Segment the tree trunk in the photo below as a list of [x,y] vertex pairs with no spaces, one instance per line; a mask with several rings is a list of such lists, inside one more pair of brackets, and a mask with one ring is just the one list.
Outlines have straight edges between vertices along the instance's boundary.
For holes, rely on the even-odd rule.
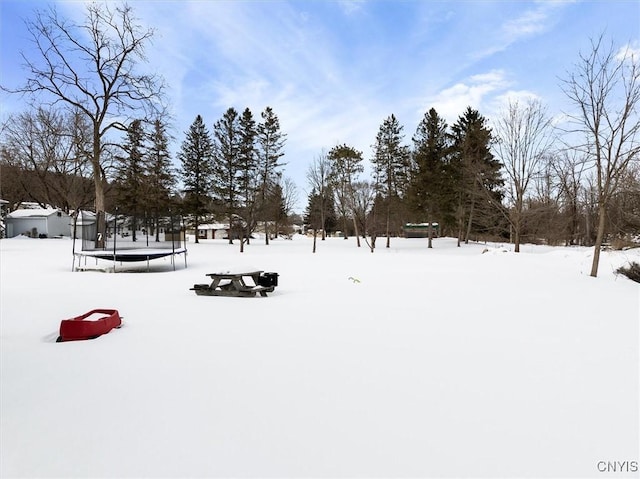
[[515,207],[515,215],[513,223],[514,237],[514,252],[520,252],[520,244],[521,222],[523,208],[523,204],[522,199],[520,193],[517,193],[517,197]]
[[386,225],[386,248],[390,248],[390,205],[387,206]]
[[606,205],[603,203],[598,206],[598,225],[596,235],[596,239],[594,247],[594,253],[591,271],[590,276],[597,277],[601,247],[603,242],[605,226],[605,217]]
[[591,243],[591,231],[590,212],[590,208],[587,207],[585,213],[585,232],[584,245],[588,247]]
[[472,199],[471,206],[469,211],[469,215],[466,232],[465,237],[465,244],[468,244],[471,231],[473,216],[475,204],[475,199]]
[[519,221],[516,222],[516,226],[514,229],[514,241],[515,243],[514,252],[519,253],[520,251],[520,226]]
[[95,204],[97,227],[97,233],[95,247],[99,249],[104,248],[105,244],[106,229],[105,203],[103,177],[100,161],[100,139],[98,135],[97,126],[94,126],[93,151],[92,165],[95,190]]
[[433,246],[432,245],[432,238],[433,234],[432,227],[432,220],[431,215],[429,211],[427,211],[428,232],[428,247],[430,250]]
[[317,233],[317,229],[314,228],[313,237],[313,246],[312,253],[316,253],[316,247]]
[[353,218],[354,228],[354,233],[356,240],[358,249],[361,245],[357,221],[355,214]]

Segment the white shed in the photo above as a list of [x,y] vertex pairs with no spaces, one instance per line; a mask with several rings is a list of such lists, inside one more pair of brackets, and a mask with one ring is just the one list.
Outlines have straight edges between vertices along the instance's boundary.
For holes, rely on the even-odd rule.
[[49,209],[19,209],[7,214],[5,221],[6,234],[7,238],[23,235],[34,237],[44,237],[69,236],[70,232],[69,226],[72,221],[70,216],[62,211],[57,209],[47,208]]

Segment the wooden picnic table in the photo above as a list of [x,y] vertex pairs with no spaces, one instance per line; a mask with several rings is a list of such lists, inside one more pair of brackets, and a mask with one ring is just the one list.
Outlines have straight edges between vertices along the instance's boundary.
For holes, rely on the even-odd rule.
[[210,273],[205,275],[211,278],[211,284],[196,284],[190,289],[195,291],[197,295],[224,296],[251,297],[258,293],[262,296],[267,296],[267,293],[274,290],[274,286],[264,286],[260,285],[260,277],[263,271],[257,270],[258,271]]

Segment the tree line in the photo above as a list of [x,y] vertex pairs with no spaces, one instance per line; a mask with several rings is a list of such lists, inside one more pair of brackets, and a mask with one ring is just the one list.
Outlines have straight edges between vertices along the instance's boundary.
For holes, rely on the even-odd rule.
[[[521,241],[595,245],[592,275],[597,275],[598,253],[608,237],[639,232],[638,177],[640,78],[637,53],[628,48],[616,49],[599,38],[580,57],[560,86],[576,112],[567,114],[561,131],[539,101],[512,102],[491,122],[470,106],[449,126],[433,108],[427,111],[408,142],[402,126],[393,114],[383,121],[372,145],[371,176],[363,179],[364,155],[350,144],[337,145],[312,160],[307,177],[311,189],[304,218],[315,233],[339,228],[346,235],[364,238],[373,252],[378,237],[386,237],[386,247],[406,222],[438,223],[443,233],[458,237],[459,244],[481,238],[511,239],[517,252]],[[31,109],[4,122],[0,155],[1,195],[11,200],[29,199],[74,210],[91,204],[98,215],[98,231],[105,231],[105,210],[114,204],[131,214],[158,217],[164,208],[180,208],[197,225],[216,216],[225,216],[231,225],[230,239],[240,238],[241,247],[259,222],[264,223],[266,243],[285,220],[295,197],[294,183],[283,177],[285,133],[281,132],[277,115],[267,106],[257,123],[247,108],[241,113],[230,107],[209,131],[199,115],[185,134],[177,157],[181,167],[174,171],[167,147],[169,141],[163,79],[139,71],[154,31],[138,24],[128,4],[87,4],[84,21],[74,22],[60,16],[54,6],[37,12],[26,22],[36,49],[31,56],[23,55],[26,72],[24,85],[2,90],[29,98]],[[182,180],[183,191],[175,190],[176,178]]]
[[[269,227],[273,225],[273,234],[283,230],[295,201],[296,190],[293,182],[282,174],[285,134],[280,131],[279,119],[270,106],[261,113],[262,121],[256,122],[250,109],[246,108],[241,115],[233,108],[229,108],[213,125],[212,134],[199,114],[187,131],[177,156],[179,167],[175,167],[169,149],[171,139],[166,122],[159,118],[150,122],[143,119],[133,120],[124,131],[122,143],[112,143],[103,147],[101,168],[104,179],[105,205],[107,210],[130,217],[134,240],[142,220],[152,233],[158,235],[161,219],[171,212],[184,215],[196,232],[200,224],[218,220],[230,222],[229,242],[238,237],[246,244],[260,222],[264,225],[267,244],[270,236]],[[11,116],[3,128],[0,149],[1,194],[15,207],[24,201],[36,202],[43,206],[54,205],[69,213],[94,206],[95,193],[91,179],[91,131],[81,115],[41,108]]]
[[250,109],[246,107],[241,114],[232,106],[213,124],[213,135],[209,131],[201,116],[197,116],[187,132],[178,156],[182,166],[180,173],[184,184],[183,197],[183,209],[191,215],[196,231],[203,218],[212,217],[224,218],[230,223],[229,242],[236,238],[240,239],[240,248],[249,241],[258,224],[262,223],[267,245],[272,234],[278,234],[287,221],[296,198],[296,187],[290,179],[283,177],[282,170],[286,134],[281,131],[279,119],[271,107],[266,107],[261,114],[261,121],[256,122]]
[[362,180],[362,152],[344,143],[315,158],[306,176],[312,191],[305,213],[305,221],[323,234],[340,224],[344,235],[366,232],[368,245],[373,252],[377,236],[384,235],[389,248],[391,237],[401,235],[405,222],[426,222],[429,227],[428,247],[432,247],[432,224],[435,220],[444,233],[458,238],[458,245],[471,239],[510,240],[518,253],[522,241],[595,246],[591,275],[597,276],[600,252],[606,239],[628,244],[640,234],[640,121],[638,115],[640,103],[640,65],[637,54],[629,46],[617,49],[600,38],[592,42],[589,54],[581,54],[573,70],[563,82],[562,87],[575,112],[559,123],[548,116],[546,107],[537,99],[511,100],[491,123],[470,106],[450,127],[434,108],[425,113],[408,145],[404,140],[403,128],[393,114],[382,122],[373,145],[371,178]]

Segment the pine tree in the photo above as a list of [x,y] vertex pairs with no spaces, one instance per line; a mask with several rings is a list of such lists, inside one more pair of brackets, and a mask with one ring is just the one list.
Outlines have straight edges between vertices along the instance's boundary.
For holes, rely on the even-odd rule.
[[257,131],[258,147],[259,191],[260,213],[265,226],[265,243],[269,245],[269,232],[268,221],[271,220],[274,212],[272,206],[268,203],[269,193],[276,183],[278,178],[279,168],[283,166],[281,159],[284,154],[283,148],[286,139],[286,135],[280,131],[280,123],[278,117],[273,111],[271,107],[267,107],[262,113],[262,122],[258,124]]
[[333,200],[333,195],[326,196],[322,194],[314,188],[309,195],[308,202],[303,218],[304,223],[313,230],[313,243],[312,252],[316,253],[316,242],[318,230],[329,231],[333,231],[337,222],[335,212],[335,206]]
[[145,134],[141,120],[134,120],[129,126],[126,133],[126,139],[123,148],[125,155],[117,158],[117,171],[116,175],[118,210],[131,217],[132,237],[133,242],[137,240],[138,219],[145,210],[146,196],[147,190],[145,156]]
[[195,242],[198,243],[198,229],[201,217],[207,213],[211,198],[212,179],[213,169],[212,161],[214,152],[212,139],[200,115],[198,115],[186,133],[186,137],[182,144],[178,157],[182,163],[181,172],[185,190],[184,206],[186,212],[193,215],[196,234]]
[[431,226],[434,218],[440,218],[447,210],[445,199],[447,158],[449,147],[449,140],[446,121],[438,115],[435,109],[431,108],[424,116],[417,128],[413,140],[413,172],[411,176],[408,198],[411,208],[418,219],[428,223],[428,248],[432,248],[432,240],[433,232]]
[[149,138],[149,142],[147,170],[146,174],[149,191],[148,196],[148,209],[153,219],[153,233],[155,233],[155,240],[159,242],[159,230],[161,214],[167,213],[171,206],[171,199],[175,189],[176,182],[175,171],[171,162],[171,158],[168,147],[168,137],[165,124],[160,119],[156,119],[153,124],[153,130]]
[[357,223],[354,212],[354,201],[353,184],[358,180],[358,175],[364,171],[362,163],[363,157],[361,152],[350,146],[344,144],[335,147],[330,150],[327,156],[332,165],[330,176],[330,182],[337,199],[338,207],[341,216],[343,220],[343,229],[344,239],[348,239],[347,229],[348,230],[347,222],[349,217],[353,220],[354,232],[358,247],[360,247],[360,241]]
[[[241,138],[238,112],[233,108],[229,108],[220,120],[214,124],[214,142],[215,140],[213,171],[213,194],[221,204],[225,215],[229,219],[230,228],[236,213],[241,192],[241,184],[240,180],[241,168],[240,158]],[[233,234],[229,233],[229,244],[233,243]]]
[[272,193],[270,201],[274,206],[274,217],[273,217],[275,233],[277,235],[281,232],[281,228],[287,223],[287,212],[282,184],[282,180],[279,180],[274,187]]
[[404,136],[402,132],[403,128],[393,114],[381,124],[374,146],[374,156],[372,160],[374,168],[376,188],[381,199],[378,204],[382,203],[386,213],[386,236],[387,240],[386,247],[390,247],[391,213],[401,205],[400,201],[406,190],[409,174],[409,148],[402,144]]
[[500,172],[502,166],[500,162],[496,160],[491,152],[492,134],[486,120],[479,112],[468,107],[464,113],[452,127],[452,176],[456,180],[458,235],[458,245],[463,239],[467,244],[474,225],[478,231],[487,233],[493,230],[498,222],[500,214],[499,209],[502,199],[502,194],[500,190],[504,182]]
[[[240,136],[239,155],[239,168],[240,170],[238,180],[240,187],[240,212],[247,226],[245,231],[242,232],[248,243],[251,232],[255,229],[255,207],[258,179],[258,169],[256,144],[257,138],[256,123],[250,108],[245,108],[239,120],[239,132]],[[241,252],[243,249],[244,238],[241,238]]]

